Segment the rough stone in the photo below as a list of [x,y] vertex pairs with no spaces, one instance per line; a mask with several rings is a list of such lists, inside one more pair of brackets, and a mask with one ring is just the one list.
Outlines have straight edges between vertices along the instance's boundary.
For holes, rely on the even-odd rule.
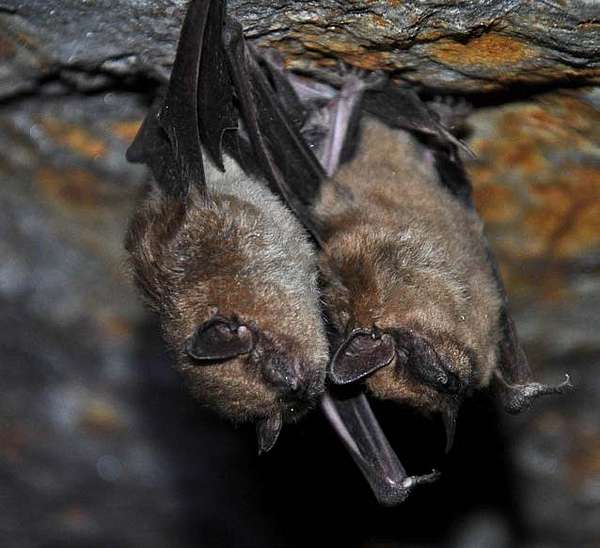
[[[339,58],[365,68],[388,70],[428,88],[477,94],[468,142],[478,157],[469,164],[477,202],[506,280],[517,324],[537,378],[546,382],[560,381],[564,372],[571,372],[578,391],[565,397],[545,400],[520,418],[500,416],[486,399],[469,402],[461,412],[454,450],[444,457],[442,426],[382,403],[376,411],[408,469],[418,474],[443,464],[443,479],[393,511],[378,508],[347,455],[316,414],[284,432],[275,452],[258,460],[252,428],[235,429],[204,411],[184,395],[157,331],[129,284],[122,243],[125,226],[147,173],[125,162],[124,153],[158,87],[168,77],[185,2],[180,0],[3,0],[0,4],[0,96],[8,100],[0,108],[0,342],[0,545],[9,547],[68,546],[136,546],[310,545],[319,529],[323,545],[456,546],[594,546],[600,536],[599,402],[600,324],[600,92],[596,89],[545,89],[598,80],[598,3],[581,1],[387,2],[230,2],[233,11],[255,42],[280,48],[291,66],[307,68],[332,64]],[[509,88],[503,103],[481,92]]]
[[[340,4],[331,0],[303,2],[284,0],[232,0],[229,4],[231,13],[242,22],[247,36],[260,45],[277,47],[284,55],[290,67],[307,69],[334,64],[339,59],[365,69],[395,72],[400,77],[429,88],[459,93],[489,91],[515,86],[534,86],[559,82],[568,83],[597,82],[600,78],[600,9],[597,3],[574,0],[569,2],[498,0],[456,2],[371,0],[357,0]],[[5,0],[0,9],[0,98],[31,89],[43,78],[62,78],[69,70],[79,73],[79,86],[102,86],[106,77],[148,77],[166,80],[174,57],[176,40],[186,2],[178,0]]]
[[562,90],[494,108],[479,109],[470,119],[473,132],[468,143],[477,156],[469,166],[474,185],[476,203],[486,222],[486,230],[500,262],[516,316],[517,325],[536,376],[544,382],[558,382],[566,371],[572,376],[577,391],[560,398],[548,398],[518,418],[510,417],[503,421],[511,440],[510,447],[519,510],[525,530],[542,546],[593,546],[600,538],[600,378],[598,374],[600,363],[600,206],[600,114],[597,89],[574,92]]

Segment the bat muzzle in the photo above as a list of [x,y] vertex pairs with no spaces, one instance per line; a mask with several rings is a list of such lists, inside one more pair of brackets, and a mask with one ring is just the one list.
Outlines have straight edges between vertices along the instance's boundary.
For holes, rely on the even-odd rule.
[[263,375],[267,383],[274,387],[282,398],[297,401],[312,401],[323,391],[323,381],[317,369],[309,367],[306,363],[290,357],[282,355],[272,355],[270,359],[263,368]]

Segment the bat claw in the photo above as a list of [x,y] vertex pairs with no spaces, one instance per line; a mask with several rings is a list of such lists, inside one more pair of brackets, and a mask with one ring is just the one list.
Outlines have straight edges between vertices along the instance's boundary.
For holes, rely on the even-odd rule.
[[380,70],[376,71],[370,71],[353,66],[338,60],[335,70],[324,72],[318,72],[313,75],[315,78],[335,87],[354,94],[363,92],[369,90],[377,90],[383,88],[388,81],[388,77],[386,73]]
[[406,488],[410,490],[417,486],[432,483],[436,481],[441,477],[441,473],[434,469],[428,474],[407,477],[403,482]]

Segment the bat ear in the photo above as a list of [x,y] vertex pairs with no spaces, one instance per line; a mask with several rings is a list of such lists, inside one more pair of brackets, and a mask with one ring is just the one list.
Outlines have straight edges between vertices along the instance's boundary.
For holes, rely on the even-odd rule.
[[275,444],[279,436],[283,423],[281,413],[276,413],[276,414],[265,419],[261,419],[257,424],[256,427],[259,449],[259,455],[267,452],[271,450]]
[[341,385],[352,383],[389,364],[395,356],[395,346],[393,338],[388,334],[380,334],[374,330],[355,329],[335,353],[330,363],[329,378],[335,384]]
[[254,346],[254,337],[252,331],[246,326],[235,321],[220,317],[214,317],[201,325],[191,337],[186,341],[186,353],[195,360],[203,361],[215,361],[228,359],[251,352]]

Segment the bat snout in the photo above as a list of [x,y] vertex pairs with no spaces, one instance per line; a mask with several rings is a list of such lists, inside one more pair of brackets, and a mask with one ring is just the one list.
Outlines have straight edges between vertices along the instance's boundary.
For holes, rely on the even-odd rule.
[[263,366],[263,373],[265,380],[279,391],[281,396],[291,398],[295,400],[310,400],[317,396],[321,391],[322,382],[317,372],[302,361],[285,355],[273,355],[269,361]]

